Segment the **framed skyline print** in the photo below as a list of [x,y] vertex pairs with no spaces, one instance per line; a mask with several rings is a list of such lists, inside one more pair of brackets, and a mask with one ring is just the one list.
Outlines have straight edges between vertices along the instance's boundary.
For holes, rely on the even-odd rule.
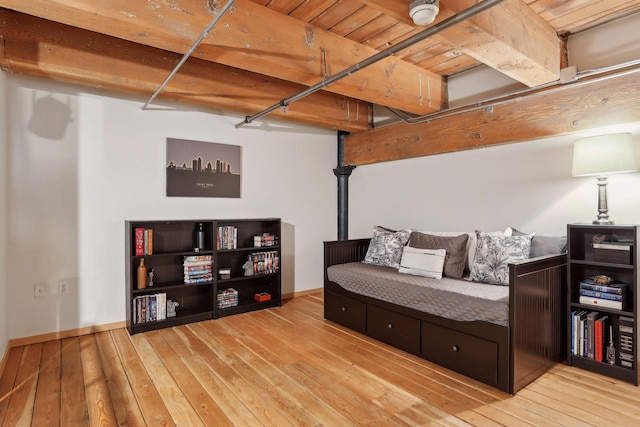
[[208,197],[241,198],[241,147],[233,145],[172,138],[167,138],[166,179],[166,196],[171,197]]

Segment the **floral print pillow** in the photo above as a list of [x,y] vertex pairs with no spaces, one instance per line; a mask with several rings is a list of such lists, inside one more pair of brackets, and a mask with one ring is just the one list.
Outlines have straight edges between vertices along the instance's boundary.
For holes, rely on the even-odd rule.
[[509,263],[525,260],[529,258],[531,243],[534,234],[515,236],[508,236],[492,235],[476,230],[477,240],[477,245],[474,263],[471,270],[471,279],[475,281],[479,281],[487,283],[505,285],[509,285]]
[[405,246],[411,233],[411,230],[402,230],[396,231],[387,229],[383,227],[375,226],[369,247],[364,259],[362,263],[386,267],[399,268],[404,246]]

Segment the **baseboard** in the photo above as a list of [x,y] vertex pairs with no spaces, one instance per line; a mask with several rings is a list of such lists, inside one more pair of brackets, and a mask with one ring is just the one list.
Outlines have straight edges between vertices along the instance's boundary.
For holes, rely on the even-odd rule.
[[291,299],[295,297],[299,297],[312,294],[321,293],[323,290],[323,288],[318,288],[314,289],[302,291],[284,294],[282,294],[282,300],[287,300]]
[[126,327],[126,322],[124,321],[107,324],[87,327],[38,335],[22,338],[9,340],[7,349],[15,347],[39,343],[53,340],[79,336],[122,328]]

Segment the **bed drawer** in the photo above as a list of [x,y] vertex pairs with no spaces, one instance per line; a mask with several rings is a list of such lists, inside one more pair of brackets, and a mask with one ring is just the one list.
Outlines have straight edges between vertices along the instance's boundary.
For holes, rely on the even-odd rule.
[[330,291],[325,291],[324,298],[324,314],[325,318],[348,327],[364,334],[366,330],[366,304],[351,298],[334,293]]
[[426,322],[422,322],[422,343],[421,354],[424,358],[488,384],[496,385],[498,381],[498,353],[499,349],[497,343],[447,328],[442,327]]
[[420,320],[371,305],[368,307],[367,320],[367,334],[372,337],[414,354],[418,354],[420,349]]

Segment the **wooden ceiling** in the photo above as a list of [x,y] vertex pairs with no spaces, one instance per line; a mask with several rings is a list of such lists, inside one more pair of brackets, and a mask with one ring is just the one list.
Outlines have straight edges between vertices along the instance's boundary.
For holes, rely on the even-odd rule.
[[[172,100],[253,115],[427,29],[413,24],[408,13],[410,0],[236,0],[159,95],[157,100]],[[386,106],[417,115],[436,112],[447,107],[447,78],[483,63],[532,88],[560,80],[560,70],[566,66],[566,36],[639,11],[640,0],[504,0],[489,10],[434,35],[299,100],[272,112],[272,117],[355,133],[372,129],[372,104]],[[0,0],[0,66],[7,72],[37,76],[150,97],[228,1],[208,0]],[[433,26],[476,4],[478,0],[440,0],[440,12]]]

